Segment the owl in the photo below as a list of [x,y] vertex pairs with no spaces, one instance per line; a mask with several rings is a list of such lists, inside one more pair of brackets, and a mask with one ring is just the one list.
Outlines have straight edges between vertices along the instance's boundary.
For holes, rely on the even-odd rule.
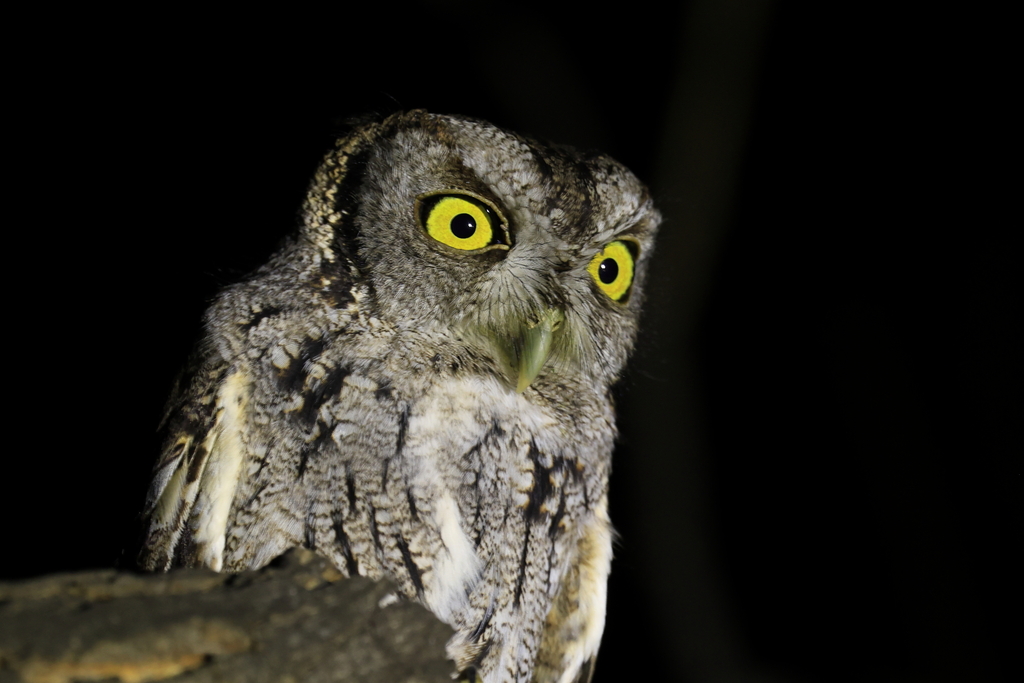
[[608,482],[616,428],[611,390],[635,342],[645,274],[659,217],[646,189],[626,168],[606,156],[542,143],[474,119],[412,111],[357,125],[327,155],[311,183],[296,232],[262,268],[219,294],[205,315],[203,337],[169,402],[162,428],[166,435],[147,498],[141,566],[149,571],[196,565],[231,572],[260,568],[291,547],[304,546],[329,559],[342,573],[392,581],[401,597],[420,602],[456,631],[446,649],[463,679],[494,683],[566,683],[590,680],[604,625],[613,531],[608,516]]

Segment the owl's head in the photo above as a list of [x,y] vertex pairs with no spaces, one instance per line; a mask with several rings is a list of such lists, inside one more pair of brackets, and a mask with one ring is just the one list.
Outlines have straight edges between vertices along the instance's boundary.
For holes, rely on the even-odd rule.
[[414,111],[360,126],[338,144],[319,169],[304,208],[303,243],[317,251],[322,270],[364,286],[376,316],[403,335],[463,350],[467,356],[487,359],[519,392],[535,381],[564,382],[581,377],[603,387],[611,383],[622,369],[636,334],[644,278],[659,218],[645,187],[626,168],[606,156],[541,143],[481,121]]

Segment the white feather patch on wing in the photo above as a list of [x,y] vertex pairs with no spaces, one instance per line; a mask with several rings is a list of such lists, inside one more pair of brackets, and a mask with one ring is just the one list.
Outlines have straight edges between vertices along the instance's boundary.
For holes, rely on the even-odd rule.
[[179,497],[183,480],[179,475],[183,467],[187,463],[192,444],[192,437],[181,437],[176,448],[177,456],[162,462],[154,473],[153,480],[147,493],[146,514],[150,515],[152,519],[162,522],[173,509],[169,505],[167,497],[169,489],[174,492],[174,500]]
[[160,492],[152,513],[152,518],[157,525],[164,526],[170,526],[177,514],[183,498],[182,490],[187,468],[184,464],[184,456],[179,456],[176,460],[164,467],[170,474],[161,473],[164,478]]
[[200,562],[216,571],[222,570],[228,517],[238,482],[244,455],[244,449],[241,438],[248,397],[248,380],[240,371],[228,376],[218,394],[217,410],[218,414],[217,423],[210,436],[211,448],[207,465],[201,479],[195,511],[198,517],[194,536]]
[[450,623],[453,613],[466,604],[468,589],[478,580],[482,567],[481,561],[464,529],[456,501],[446,491],[435,504],[434,515],[445,548],[433,562],[431,579],[428,585],[425,600],[432,611],[443,621]]
[[188,467],[184,456],[180,456],[166,465],[160,482],[154,486],[160,486],[159,493],[151,514],[151,531],[157,540],[149,550],[149,556],[144,563],[147,568],[167,571],[171,568],[174,556],[174,550],[180,538],[192,501],[186,498],[187,493],[183,488]]

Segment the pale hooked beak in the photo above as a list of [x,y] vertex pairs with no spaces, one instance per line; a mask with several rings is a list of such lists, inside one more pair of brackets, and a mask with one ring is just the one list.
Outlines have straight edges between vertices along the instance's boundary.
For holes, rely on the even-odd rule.
[[560,309],[550,308],[542,313],[539,320],[524,327],[521,338],[522,345],[519,353],[518,366],[517,393],[522,393],[536,379],[550,355],[555,332],[563,321],[564,315]]

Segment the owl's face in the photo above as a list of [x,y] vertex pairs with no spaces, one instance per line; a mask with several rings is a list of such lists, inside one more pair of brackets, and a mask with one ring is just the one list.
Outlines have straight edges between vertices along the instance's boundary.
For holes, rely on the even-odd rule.
[[[620,372],[636,333],[642,284],[659,217],[644,186],[625,168],[609,158],[541,144],[479,121],[414,112],[389,119],[374,132],[374,143],[351,155],[341,187],[307,206],[307,232],[331,226],[335,248],[370,289],[380,319],[407,336],[428,339],[430,349],[447,343],[471,356],[488,357],[520,392],[534,380],[564,382],[580,377],[604,387]],[[329,164],[313,185],[332,189]],[[309,212],[325,215],[325,221],[309,221]]]

